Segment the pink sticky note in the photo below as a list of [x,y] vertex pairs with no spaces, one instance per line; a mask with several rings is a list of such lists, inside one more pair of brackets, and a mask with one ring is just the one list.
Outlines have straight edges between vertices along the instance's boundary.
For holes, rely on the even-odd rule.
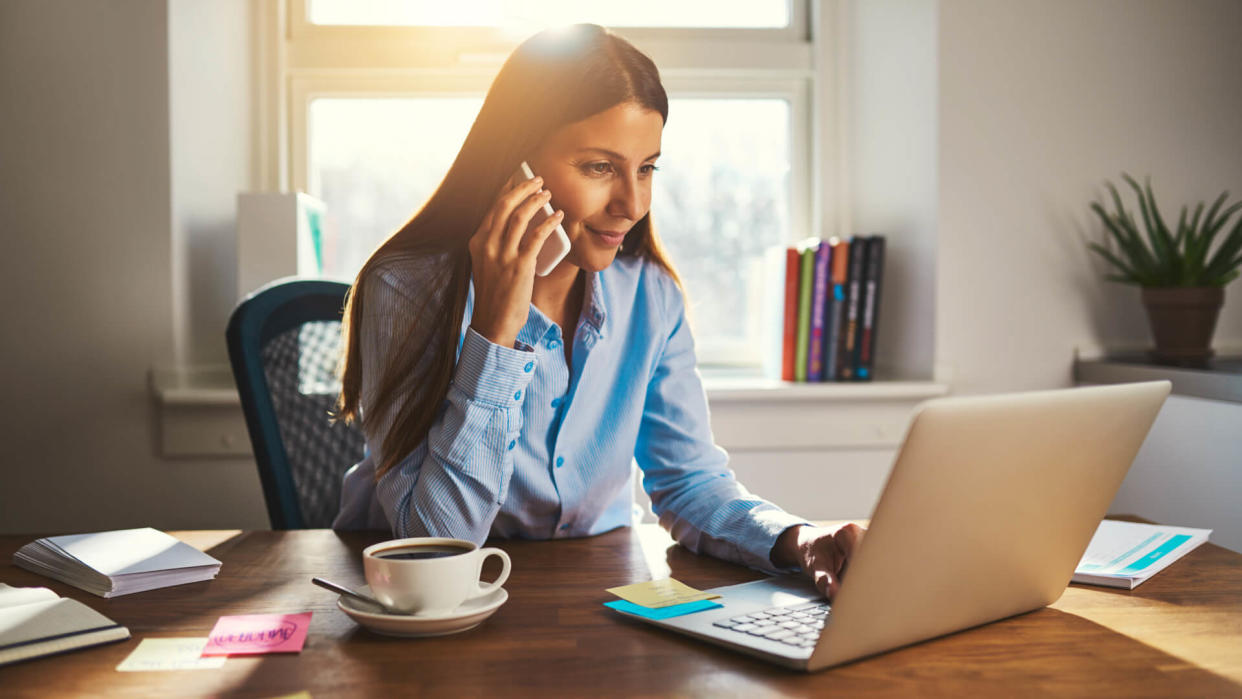
[[307,612],[298,614],[274,614],[222,616],[210,633],[208,642],[201,656],[241,655],[292,652],[300,652],[304,644],[312,614]]

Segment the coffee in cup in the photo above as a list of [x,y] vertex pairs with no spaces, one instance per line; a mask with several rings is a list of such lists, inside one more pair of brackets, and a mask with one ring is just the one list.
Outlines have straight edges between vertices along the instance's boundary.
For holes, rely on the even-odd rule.
[[467,553],[473,549],[449,545],[413,545],[411,546],[383,550],[375,554],[378,558],[390,560],[422,560],[432,558],[439,558]]
[[[447,615],[468,600],[486,595],[501,587],[509,576],[511,565],[508,555],[499,548],[481,548],[466,540],[432,537],[420,537],[387,541],[367,547],[363,552],[364,573],[373,595],[383,604],[398,611],[428,616]],[[479,584],[484,560],[493,555],[500,557],[503,568],[495,581]]]

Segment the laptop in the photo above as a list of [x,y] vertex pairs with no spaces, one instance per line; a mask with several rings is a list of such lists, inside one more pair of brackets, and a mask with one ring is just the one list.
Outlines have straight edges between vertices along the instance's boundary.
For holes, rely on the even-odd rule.
[[921,405],[910,425],[862,543],[849,564],[837,596],[829,606],[802,575],[789,575],[712,589],[723,607],[661,620],[628,616],[794,669],[819,670],[1041,608],[1059,599],[1171,389],[1168,381],[1151,382],[1001,395],[935,399]]

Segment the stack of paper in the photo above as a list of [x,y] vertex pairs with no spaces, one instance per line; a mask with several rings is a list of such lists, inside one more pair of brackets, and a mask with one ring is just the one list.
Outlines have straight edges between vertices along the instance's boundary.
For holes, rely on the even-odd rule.
[[165,587],[213,579],[219,571],[220,561],[171,536],[151,528],[134,529],[42,538],[24,546],[14,555],[14,563],[23,568],[61,581],[106,598]]
[[1132,589],[1208,540],[1211,530],[1105,520],[1100,524],[1072,578],[1073,582]]
[[60,597],[47,588],[16,588],[0,583],[0,665],[129,638],[129,630],[76,600]]
[[700,591],[672,578],[657,580],[611,588],[606,591],[622,598],[621,600],[606,602],[604,606],[623,612],[653,619],[664,619],[723,606],[714,600],[721,596],[718,594]]

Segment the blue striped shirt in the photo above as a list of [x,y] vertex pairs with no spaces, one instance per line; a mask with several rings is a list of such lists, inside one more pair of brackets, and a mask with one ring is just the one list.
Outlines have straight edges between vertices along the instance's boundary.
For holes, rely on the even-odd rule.
[[[367,402],[385,355],[394,350],[389,328],[402,326],[394,318],[443,299],[443,290],[425,282],[428,262],[388,265],[365,281],[366,310],[361,324],[362,402],[369,455],[346,474],[337,528],[390,528],[395,536],[446,536],[481,542],[489,536],[547,539],[590,536],[635,522],[633,483],[635,462],[660,523],[688,549],[771,572],[770,551],[781,531],[806,522],[747,492],[727,466],[728,455],[713,442],[707,405],[680,290],[663,269],[639,258],[620,258],[600,273],[588,274],[583,309],[576,331],[569,337],[533,304],[513,348],[492,344],[469,327],[474,296],[471,290],[461,331],[457,364],[446,402],[426,440],[377,481],[374,468],[393,415]],[[562,342],[573,341],[572,363],[567,363]]]

